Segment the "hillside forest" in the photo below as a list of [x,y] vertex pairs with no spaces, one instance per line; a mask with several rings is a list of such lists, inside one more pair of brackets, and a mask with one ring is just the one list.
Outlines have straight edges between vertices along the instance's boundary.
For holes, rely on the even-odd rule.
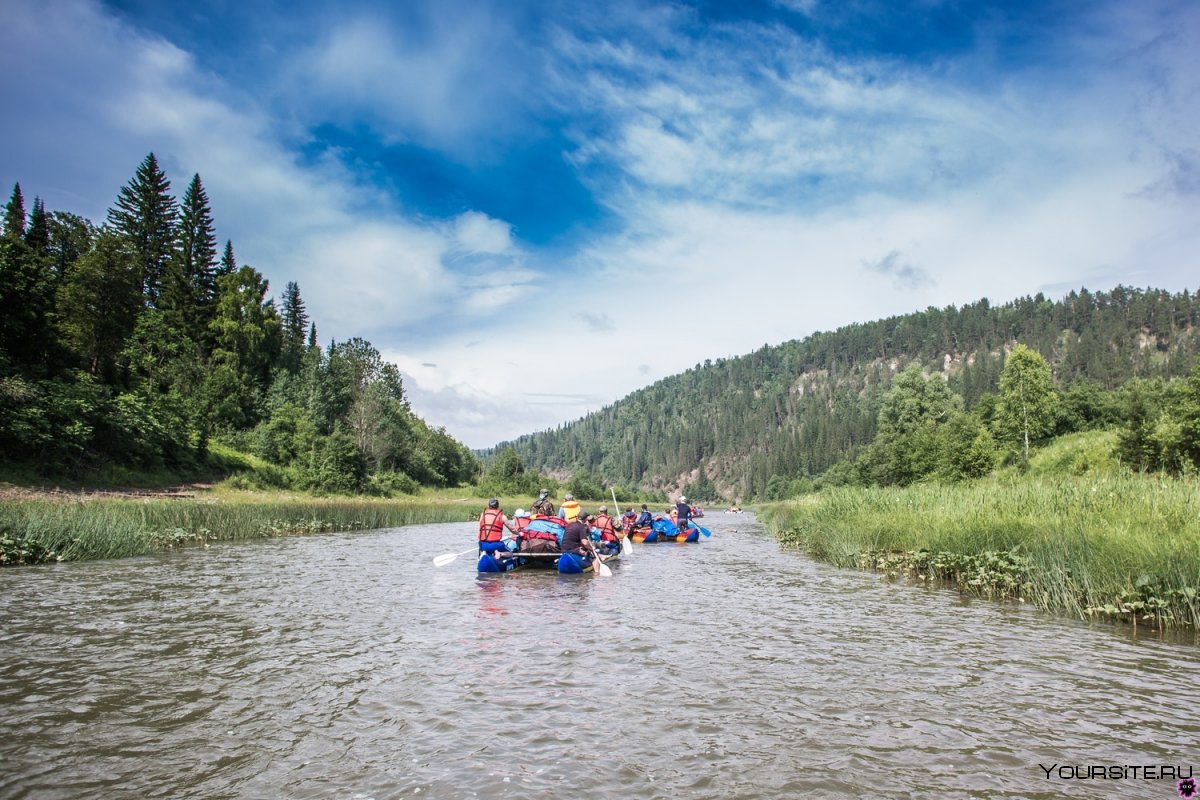
[[411,411],[398,370],[360,337],[319,347],[316,322],[310,319],[297,283],[288,283],[276,302],[263,275],[250,265],[237,263],[230,240],[219,250],[213,216],[200,175],[194,176],[178,200],[152,152],[119,193],[102,226],[69,212],[48,211],[37,197],[28,208],[19,183],[5,206],[0,241],[0,466],[9,474],[112,482],[181,479],[247,466],[241,453],[259,457],[249,474],[257,484],[329,493],[416,492],[420,485],[449,486],[471,481],[480,468],[475,455],[441,429],[429,427]]
[[962,307],[938,308],[822,332],[740,356],[709,361],[659,381],[575,422],[498,445],[495,451],[534,470],[566,475],[582,469],[610,480],[715,501],[784,499],[832,485],[901,486],[927,481],[967,482],[1003,467],[1025,468],[1032,452],[1057,437],[1084,431],[1110,431],[1116,435],[1109,457],[1123,470],[1192,474],[1200,463],[1200,372],[1197,367],[1200,295],[1118,286],[1109,292],[1074,291],[1056,301],[1039,294],[996,306],[985,299]]
[[199,174],[177,199],[152,153],[119,192],[103,225],[26,199],[19,184],[13,187],[0,227],[0,471],[8,475],[110,482],[173,480],[238,472],[243,485],[339,494],[417,492],[421,486],[471,486],[483,495],[532,495],[541,487],[598,499],[617,486],[623,499],[659,500],[681,492],[696,500],[737,502],[783,499],[834,485],[901,486],[922,482],[969,482],[1002,467],[1025,468],[1032,453],[1056,437],[1090,431],[1110,431],[1111,453],[1122,469],[1191,475],[1200,463],[1200,296],[1119,286],[1109,291],[1073,291],[1058,300],[1036,295],[993,306],[987,299],[848,326],[702,364],[655,383],[576,421],[476,453],[413,414],[398,370],[361,337],[321,346],[296,282],[274,298],[262,273],[236,260],[231,241],[218,248],[213,215]]

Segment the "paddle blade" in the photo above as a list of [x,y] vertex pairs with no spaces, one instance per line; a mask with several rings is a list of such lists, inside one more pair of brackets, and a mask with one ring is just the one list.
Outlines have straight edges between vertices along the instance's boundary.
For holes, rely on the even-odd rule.
[[612,577],[612,570],[597,557],[594,563],[594,571],[596,575],[603,577]]
[[628,556],[632,555],[632,541],[630,535],[627,535],[621,539],[621,551],[623,555]]
[[436,556],[433,560],[434,567],[441,567],[450,564],[458,558],[459,554],[453,553],[449,553]]

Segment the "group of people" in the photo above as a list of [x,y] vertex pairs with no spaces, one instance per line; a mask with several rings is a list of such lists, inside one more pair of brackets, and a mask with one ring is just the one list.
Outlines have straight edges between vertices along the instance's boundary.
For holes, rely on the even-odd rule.
[[650,527],[655,519],[668,519],[681,531],[687,528],[691,520],[703,516],[703,511],[700,507],[688,504],[685,496],[681,496],[679,502],[672,506],[667,508],[660,514],[656,516],[651,514],[646,503],[642,504],[640,513],[635,513],[632,507],[628,508],[623,517],[626,524],[626,530],[631,531],[636,528]]
[[518,508],[511,520],[505,515],[498,499],[491,499],[479,519],[479,551],[496,555],[554,553],[574,553],[587,558],[600,556],[600,550],[615,552],[620,549],[620,538],[636,528],[650,527],[655,519],[669,519],[679,530],[685,530],[692,519],[703,515],[702,509],[688,504],[685,496],[658,516],[652,515],[646,504],[641,504],[641,513],[635,513],[631,505],[619,520],[610,515],[606,505],[601,505],[595,515],[586,514],[577,500],[569,493],[565,494],[562,505],[556,510],[549,497],[549,490],[543,489],[528,511]]
[[[503,555],[517,553],[572,553],[588,558],[599,558],[601,549],[613,552],[620,549],[621,524],[609,515],[607,505],[601,505],[595,515],[586,514],[571,493],[564,495],[562,506],[556,512],[547,490],[543,489],[529,511],[518,509],[510,522],[497,499],[491,499],[479,519],[479,552]],[[504,535],[506,530],[511,533],[511,538]]]

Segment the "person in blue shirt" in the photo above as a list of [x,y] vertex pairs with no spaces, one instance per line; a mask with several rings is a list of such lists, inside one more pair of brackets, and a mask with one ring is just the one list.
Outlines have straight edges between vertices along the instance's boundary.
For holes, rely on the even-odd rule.
[[675,507],[676,512],[675,517],[676,524],[680,531],[686,531],[689,526],[689,521],[691,514],[691,508],[686,501],[686,497],[681,496],[680,500]]
[[633,524],[636,527],[642,527],[651,525],[652,521],[652,516],[648,509],[646,504],[642,504],[640,513],[637,517]]

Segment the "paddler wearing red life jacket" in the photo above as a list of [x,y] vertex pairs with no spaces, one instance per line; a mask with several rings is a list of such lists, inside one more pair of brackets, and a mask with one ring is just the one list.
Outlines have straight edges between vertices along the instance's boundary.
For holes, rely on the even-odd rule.
[[599,507],[595,520],[594,526],[599,529],[602,542],[618,542],[617,527],[613,518],[609,515],[607,506],[603,505]]
[[515,533],[514,527],[509,523],[500,506],[498,499],[493,498],[488,501],[488,505],[479,518],[479,552],[494,553],[498,551],[509,552],[508,543],[504,539],[504,532],[506,528]]

